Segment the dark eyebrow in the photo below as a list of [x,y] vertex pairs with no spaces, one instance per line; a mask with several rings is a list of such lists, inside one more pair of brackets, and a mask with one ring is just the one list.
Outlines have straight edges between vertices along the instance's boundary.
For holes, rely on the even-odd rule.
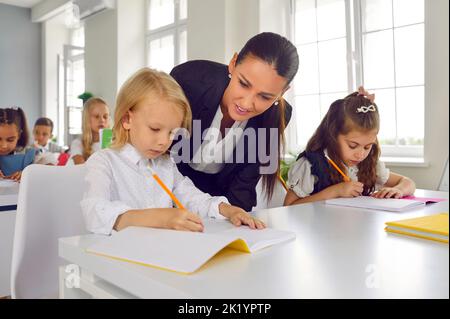
[[[354,141],[348,140],[346,141],[352,143],[353,143],[357,145],[358,147],[360,144]],[[364,146],[369,146],[375,144],[375,142],[371,142],[373,143],[370,143]]]
[[[251,82],[246,79],[244,75],[240,73],[239,75],[243,78],[240,80],[243,80],[247,86],[252,87],[252,86]],[[270,97],[275,97],[276,95],[271,93],[265,92],[261,92],[258,94],[267,96]]]

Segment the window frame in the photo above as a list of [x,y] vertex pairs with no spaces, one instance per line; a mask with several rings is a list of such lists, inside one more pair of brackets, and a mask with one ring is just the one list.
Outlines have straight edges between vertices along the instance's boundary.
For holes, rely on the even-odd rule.
[[[180,34],[185,31],[187,34],[187,23],[189,16],[184,19],[180,19],[180,0],[174,0],[174,22],[170,24],[151,30],[150,27],[150,2],[153,0],[146,0],[146,45],[145,43],[146,51],[146,65],[150,67],[150,43],[155,40],[164,38],[169,35],[173,35],[174,55],[174,66],[180,64]],[[187,2],[190,0],[186,0]]]
[[[384,30],[392,30],[393,32],[397,29],[417,25],[421,25],[426,26],[425,16],[423,21],[400,26],[392,25],[392,28],[388,28],[366,32],[363,32],[363,23],[364,15],[361,1],[349,0],[344,0],[345,4],[346,34],[347,50],[346,54],[347,60],[347,86],[348,92],[351,92],[361,85],[364,85],[364,65],[363,36],[368,33],[377,32]],[[381,145],[383,157],[412,159],[411,158],[423,159],[425,155],[425,117],[424,120],[424,130],[423,145],[399,145],[397,140],[395,145]],[[294,106],[293,116],[288,131],[289,135],[287,139],[288,150],[295,153],[303,149],[307,145],[300,145],[297,135],[298,131],[296,120],[297,116]],[[290,36],[293,43],[297,45],[295,37],[296,10],[297,0],[289,0],[291,13]],[[395,84],[391,87],[386,88],[391,89],[395,91],[400,88],[417,87],[422,87],[425,93],[426,84],[426,80],[424,75],[423,84],[419,85],[408,85],[404,86]],[[299,96],[316,95],[320,96],[324,94],[329,94],[319,91],[312,94],[296,94],[294,87],[293,92],[290,96],[294,99]],[[426,113],[426,98],[424,95],[424,116]],[[395,114],[398,109],[397,98],[395,98]],[[371,90],[387,89],[385,88],[367,88]],[[321,41],[317,39],[314,43],[326,42],[330,40]],[[396,117],[396,130],[398,130],[398,123]],[[396,72],[395,67],[395,55],[394,58],[394,73]],[[395,53],[395,43],[393,42],[394,55]],[[396,139],[400,138],[396,133]],[[423,40],[426,41],[425,34]],[[294,82],[291,86],[295,86]],[[318,0],[315,0],[316,5]],[[395,40],[395,34],[393,40]]]

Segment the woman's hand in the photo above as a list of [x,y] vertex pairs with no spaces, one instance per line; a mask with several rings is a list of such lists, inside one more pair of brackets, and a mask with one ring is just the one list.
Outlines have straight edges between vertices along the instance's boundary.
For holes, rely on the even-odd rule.
[[236,226],[247,225],[252,229],[263,229],[267,226],[263,222],[258,219],[253,217],[241,208],[224,203],[219,204],[219,210],[221,214],[229,219],[232,224]]
[[359,182],[352,181],[350,182],[344,182],[337,184],[333,186],[336,193],[336,197],[342,197],[347,198],[360,196],[362,194],[364,185],[363,184]]
[[394,198],[398,199],[403,197],[405,195],[404,194],[400,189],[393,187],[385,187],[381,189],[373,194],[372,193],[372,197],[379,198]]

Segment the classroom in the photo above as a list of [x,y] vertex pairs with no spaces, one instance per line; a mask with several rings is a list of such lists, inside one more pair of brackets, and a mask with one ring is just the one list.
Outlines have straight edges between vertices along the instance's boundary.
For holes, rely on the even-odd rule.
[[[328,299],[449,299],[449,248],[448,244],[449,178],[449,2],[445,0],[0,0],[0,305],[16,299],[179,299],[179,313],[216,314],[275,314],[274,300]],[[215,309],[210,303],[194,304],[191,299],[222,300],[222,309]],[[232,304],[229,299],[254,301]]]

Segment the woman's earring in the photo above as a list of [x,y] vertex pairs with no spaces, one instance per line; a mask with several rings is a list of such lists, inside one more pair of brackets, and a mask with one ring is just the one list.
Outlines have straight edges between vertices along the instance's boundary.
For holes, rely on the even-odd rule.
[[231,72],[230,74],[229,72],[228,76],[231,80],[232,77]]
[[279,100],[275,101],[274,105],[277,106],[279,105],[279,101],[277,101]]

